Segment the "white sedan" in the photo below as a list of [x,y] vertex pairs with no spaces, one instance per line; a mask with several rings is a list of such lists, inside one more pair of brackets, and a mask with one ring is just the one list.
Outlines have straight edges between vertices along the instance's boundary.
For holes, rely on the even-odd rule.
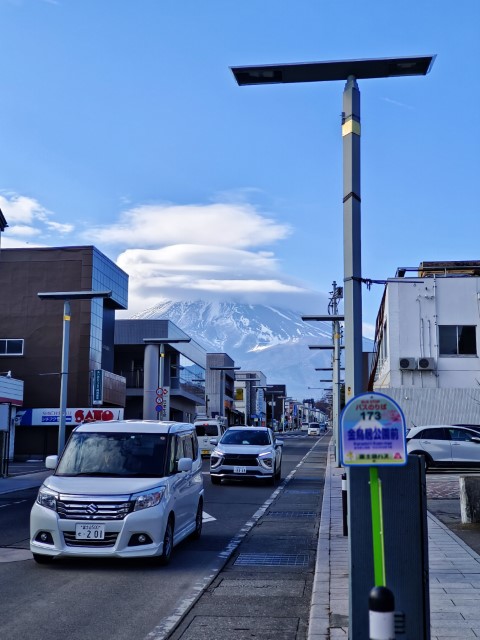
[[283,441],[277,439],[271,429],[264,427],[237,426],[228,428],[220,440],[211,439],[211,444],[215,446],[210,459],[210,477],[213,484],[219,484],[222,479],[240,479],[251,478],[264,479],[272,483],[281,478],[281,469]]

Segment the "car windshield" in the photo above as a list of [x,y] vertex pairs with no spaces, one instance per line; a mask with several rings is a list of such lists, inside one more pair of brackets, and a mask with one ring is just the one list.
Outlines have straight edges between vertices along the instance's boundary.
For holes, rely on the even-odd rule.
[[227,430],[221,440],[221,444],[236,445],[246,445],[265,446],[271,443],[270,442],[267,431],[262,431],[254,429],[246,429],[244,430]]
[[144,433],[73,433],[69,440],[55,473],[58,476],[86,476],[133,477],[164,477],[167,441],[167,436],[158,434]]

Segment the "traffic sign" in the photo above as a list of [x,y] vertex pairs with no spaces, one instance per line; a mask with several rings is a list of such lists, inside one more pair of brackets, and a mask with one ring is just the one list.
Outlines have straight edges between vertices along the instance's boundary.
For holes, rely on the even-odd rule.
[[163,412],[164,407],[162,406],[164,405],[158,404],[157,404],[155,408],[156,412]]
[[348,402],[341,415],[340,424],[341,461],[342,466],[401,466],[407,463],[405,418],[399,405],[392,398],[380,393],[372,392],[358,395]]

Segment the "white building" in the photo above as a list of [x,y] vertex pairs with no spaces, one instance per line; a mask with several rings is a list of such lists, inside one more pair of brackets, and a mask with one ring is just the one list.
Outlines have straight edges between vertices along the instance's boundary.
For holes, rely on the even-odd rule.
[[480,363],[478,349],[480,338],[480,261],[461,262],[422,262],[418,269],[398,269],[396,277],[388,280],[377,319],[376,336],[376,355],[370,378],[369,388],[389,395],[399,403],[405,414],[407,425],[471,423],[480,424]]

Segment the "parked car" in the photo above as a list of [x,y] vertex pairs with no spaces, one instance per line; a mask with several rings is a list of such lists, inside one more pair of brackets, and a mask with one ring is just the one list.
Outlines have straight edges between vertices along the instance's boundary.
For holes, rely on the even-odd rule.
[[480,467],[480,433],[470,428],[451,425],[429,425],[411,428],[407,434],[407,453],[423,456],[426,468],[439,467],[439,468]]
[[160,564],[168,564],[173,547],[188,536],[201,537],[204,493],[201,467],[202,463],[194,426],[187,423],[126,420],[83,424],[75,428],[59,460],[57,456],[47,456],[46,467],[55,471],[40,487],[30,518],[30,548],[36,561],[43,564],[62,557],[156,557]]
[[222,479],[239,479],[252,478],[263,479],[273,483],[281,477],[281,470],[283,441],[277,439],[271,429],[264,427],[237,426],[228,428],[220,440],[212,439],[212,443],[215,447],[210,459],[210,476],[212,484],[219,484]]
[[317,422],[312,422],[308,424],[308,429],[307,433],[309,436],[312,435],[316,436],[320,435],[320,424]]

